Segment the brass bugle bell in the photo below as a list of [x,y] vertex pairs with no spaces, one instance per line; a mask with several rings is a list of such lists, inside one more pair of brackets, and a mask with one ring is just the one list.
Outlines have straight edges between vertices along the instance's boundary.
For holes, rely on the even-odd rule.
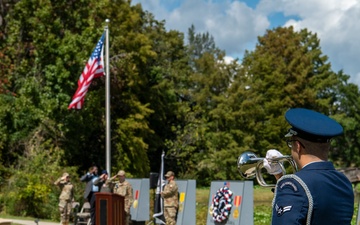
[[[242,177],[246,179],[252,179],[256,177],[257,180],[259,184],[260,185],[264,187],[273,187],[276,185],[274,184],[269,184],[265,181],[262,173],[262,169],[264,168],[263,164],[264,158],[258,157],[252,152],[248,151],[242,153],[238,158],[237,164],[238,170]],[[279,164],[283,174],[286,174],[286,170],[283,164],[283,162],[288,162],[291,166],[292,167],[294,172],[298,170],[295,162],[291,156],[283,155],[285,156],[269,159],[268,158],[269,163],[277,163]]]

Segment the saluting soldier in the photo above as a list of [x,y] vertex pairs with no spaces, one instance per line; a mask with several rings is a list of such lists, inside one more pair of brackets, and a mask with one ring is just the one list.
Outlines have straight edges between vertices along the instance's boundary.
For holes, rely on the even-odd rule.
[[117,175],[109,179],[111,181],[113,181],[116,177],[119,180],[115,181],[114,189],[114,193],[117,194],[118,194],[124,197],[125,213],[126,216],[125,221],[125,225],[128,225],[130,222],[130,208],[133,202],[133,190],[132,186],[129,182],[125,180],[125,172],[124,170],[120,170],[117,174]]
[[99,178],[98,173],[98,167],[96,166],[92,166],[89,171],[80,178],[81,183],[82,182],[86,182],[86,185],[84,193],[84,197],[90,204],[91,225],[95,225],[96,219],[96,198],[95,193],[99,192],[99,187],[95,185],[94,186],[94,181]]
[[98,178],[94,181],[94,185],[98,186],[99,188],[99,192],[106,193],[113,193],[114,183],[111,182],[111,179],[108,179],[108,172],[105,170],[103,170],[99,178]]
[[164,189],[161,193],[162,198],[163,196],[164,202],[164,216],[166,221],[166,225],[176,225],[176,220],[178,205],[178,187],[175,181],[175,176],[174,172],[170,171],[168,171],[165,175],[165,177],[168,183],[165,185]]
[[[286,135],[288,147],[291,149],[291,155],[300,170],[294,174],[284,175],[283,176],[278,164],[269,164],[264,161],[264,166],[270,174],[275,175],[278,179],[275,189],[272,212],[272,225],[288,224],[295,225],[309,225],[313,224],[340,225],[350,225],[354,209],[354,196],[351,183],[345,175],[335,169],[333,164],[328,160],[328,156],[331,145],[330,140],[334,137],[343,134],[343,129],[341,125],[334,120],[320,113],[311,110],[300,108],[287,110],[285,117],[288,123],[292,126]],[[283,156],[276,150],[272,149],[267,152],[267,158]]]
[[70,178],[69,174],[65,172],[62,176],[55,181],[54,184],[60,187],[61,191],[61,193],[59,197],[59,209],[61,217],[61,221],[63,225],[67,225],[69,224],[70,216],[72,208],[72,202],[74,195],[74,187],[72,183],[70,182]]

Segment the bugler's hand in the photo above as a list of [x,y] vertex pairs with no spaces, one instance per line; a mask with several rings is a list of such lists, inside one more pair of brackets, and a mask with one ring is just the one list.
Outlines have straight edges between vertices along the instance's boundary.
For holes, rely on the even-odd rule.
[[276,175],[282,173],[282,171],[281,166],[277,163],[271,162],[271,158],[272,159],[284,156],[284,155],[277,150],[275,149],[271,149],[267,151],[266,156],[263,161],[263,165],[265,169],[266,169],[268,173],[272,175]]

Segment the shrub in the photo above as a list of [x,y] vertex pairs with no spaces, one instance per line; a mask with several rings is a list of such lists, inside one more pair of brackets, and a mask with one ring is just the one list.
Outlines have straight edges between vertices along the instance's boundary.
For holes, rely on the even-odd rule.
[[40,149],[30,151],[26,156],[20,157],[18,165],[12,169],[12,174],[7,183],[2,188],[1,200],[3,207],[3,213],[19,216],[28,216],[37,218],[41,218],[59,220],[58,204],[59,200],[60,189],[53,184],[56,179],[61,176],[62,173],[66,171],[73,177],[72,181],[76,187],[82,187],[80,188],[75,188],[76,194],[75,193],[76,199],[80,199],[80,196],[83,189],[83,186],[79,184],[76,173],[76,167],[61,168],[61,159],[62,151],[58,149],[52,151]]

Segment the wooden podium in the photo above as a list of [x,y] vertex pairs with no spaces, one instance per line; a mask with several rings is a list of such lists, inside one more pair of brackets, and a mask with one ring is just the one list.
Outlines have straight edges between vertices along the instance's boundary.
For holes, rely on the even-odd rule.
[[110,193],[96,193],[96,225],[124,225],[125,223],[124,199],[124,197],[116,194]]

